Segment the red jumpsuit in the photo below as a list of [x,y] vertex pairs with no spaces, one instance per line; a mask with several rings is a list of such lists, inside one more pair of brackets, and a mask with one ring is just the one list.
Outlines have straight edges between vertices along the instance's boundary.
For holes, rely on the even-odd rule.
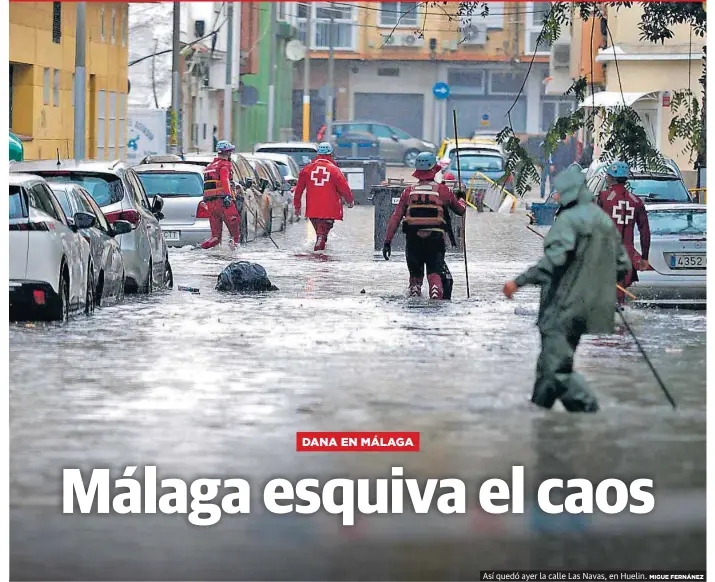
[[[627,287],[638,280],[637,270],[641,263],[641,259],[648,261],[651,236],[647,212],[643,201],[637,196],[628,191],[624,184],[615,184],[607,190],[600,192],[597,199],[598,204],[612,219],[621,236],[621,239],[633,266],[622,286]],[[637,224],[640,233],[641,255],[639,255],[634,245],[634,228]],[[618,290],[618,300],[622,303],[624,299],[624,293]]]
[[[232,170],[232,162],[226,159],[216,158],[204,171],[204,201],[208,209],[211,232],[211,237],[200,246],[205,249],[211,248],[221,243],[223,222],[226,224],[234,244],[238,244],[240,239],[240,217],[235,204],[230,182]],[[230,205],[226,207],[223,200],[230,197]]]
[[323,250],[327,241],[327,237],[334,224],[334,220],[343,220],[343,211],[341,199],[349,204],[353,203],[353,195],[345,177],[330,156],[319,155],[314,161],[304,167],[300,172],[294,194],[294,205],[296,214],[300,214],[302,193],[306,191],[306,200],[305,217],[310,219],[316,232],[317,238],[314,250]]
[[402,219],[406,237],[406,249],[405,253],[410,276],[410,294],[414,296],[420,295],[425,270],[426,268],[430,299],[443,299],[444,293],[441,273],[446,265],[444,259],[446,250],[445,235],[447,226],[445,214],[450,209],[462,217],[466,211],[466,202],[456,197],[450,188],[434,181],[435,174],[442,168],[437,167],[429,171],[416,171],[412,174],[420,181],[417,185],[407,187],[403,192],[393,214],[388,223],[385,241],[390,244]]

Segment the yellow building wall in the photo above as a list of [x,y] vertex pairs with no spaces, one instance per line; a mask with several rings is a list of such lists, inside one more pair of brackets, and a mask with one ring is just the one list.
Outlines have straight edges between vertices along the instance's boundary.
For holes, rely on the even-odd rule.
[[[23,143],[26,160],[56,158],[58,149],[62,158],[73,156],[74,142],[73,138],[74,128],[73,80],[75,57],[76,3],[61,2],[61,37],[59,45],[52,40],[53,18],[53,2],[21,3],[11,2],[9,6],[10,35],[9,60],[13,67],[13,109],[11,129],[14,133],[32,138]],[[123,158],[126,150],[126,96],[128,89],[128,3],[93,3],[86,3],[87,46],[86,51],[86,157],[107,159],[109,151],[105,147],[98,157],[98,140],[102,134],[105,141],[114,134],[116,149],[112,158]],[[117,104],[110,127],[109,92],[115,92]],[[103,121],[98,119],[100,94],[105,99],[105,113]],[[49,88],[45,90],[46,70],[49,69]],[[59,83],[55,92],[56,70]],[[44,102],[48,92],[49,103]]]

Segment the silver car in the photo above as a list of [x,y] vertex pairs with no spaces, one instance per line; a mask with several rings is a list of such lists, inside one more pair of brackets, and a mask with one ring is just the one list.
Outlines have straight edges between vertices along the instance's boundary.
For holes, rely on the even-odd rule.
[[[256,181],[255,173],[246,160],[238,154],[232,155],[233,169],[232,181],[241,186],[243,190],[245,212],[242,213],[241,222],[241,241],[249,242],[266,233],[261,220],[259,224],[261,194]],[[185,164],[196,165],[204,169],[216,158],[215,154],[209,153],[200,153],[198,154],[187,154],[183,156]]]
[[161,225],[167,245],[172,246],[199,245],[211,236],[208,212],[203,202],[203,167],[195,164],[171,163],[150,163],[139,165],[134,168],[138,176],[149,196],[159,195],[164,199],[163,218]]
[[263,210],[266,224],[268,232],[280,231],[284,230],[287,222],[287,207],[284,192],[286,189],[290,190],[290,186],[283,180],[279,170],[273,161],[259,158],[250,154],[243,154],[256,173],[260,180],[265,180],[267,184],[263,192],[264,199],[266,200]]
[[125,284],[125,268],[117,236],[131,232],[132,227],[130,222],[119,220],[110,225],[102,211],[86,190],[74,184],[49,182],[50,187],[65,213],[70,227],[76,226],[73,218],[80,211],[94,216],[94,224],[87,228],[80,228],[79,231],[89,244],[94,272],[91,279],[94,283],[94,301],[97,308],[109,300],[113,302],[123,299]]
[[257,144],[254,148],[254,154],[272,153],[277,154],[286,154],[293,158],[296,163],[301,169],[313,161],[317,156],[317,144],[309,142],[278,142],[276,143],[267,143]]
[[173,277],[168,255],[168,249],[159,222],[162,218],[163,199],[157,195],[150,201],[134,170],[121,161],[46,160],[42,161],[10,163],[10,171],[36,174],[54,182],[73,183],[85,189],[100,207],[110,224],[120,219],[132,223],[131,232],[117,236],[125,266],[127,292],[151,292],[155,289],[165,287],[173,283]]
[[[707,222],[705,205],[695,204],[674,204],[646,204],[651,232],[651,243],[649,255],[649,270],[638,272],[639,280],[630,289],[637,298],[634,303],[662,305],[687,305],[706,307],[706,248],[707,244],[706,233]],[[635,233],[636,249],[641,253],[640,241],[638,232]]]
[[287,214],[286,221],[292,223],[297,219],[293,205],[293,194],[299,177],[300,169],[298,165],[290,155],[277,153],[265,152],[261,152],[254,155],[258,158],[271,160],[275,162],[285,182],[289,184],[291,190],[284,190],[284,195],[287,205]]

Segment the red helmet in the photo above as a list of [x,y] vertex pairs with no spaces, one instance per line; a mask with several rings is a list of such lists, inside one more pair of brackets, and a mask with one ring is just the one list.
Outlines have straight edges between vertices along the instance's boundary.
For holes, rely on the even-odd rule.
[[446,181],[455,181],[456,179],[453,173],[449,172],[445,172],[443,175],[443,179]]

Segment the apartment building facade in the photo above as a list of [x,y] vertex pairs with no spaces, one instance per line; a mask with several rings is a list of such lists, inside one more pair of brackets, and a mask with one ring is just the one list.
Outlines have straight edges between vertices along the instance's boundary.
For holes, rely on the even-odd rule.
[[[10,132],[17,134],[23,142],[25,159],[51,159],[57,156],[72,157],[74,147],[74,95],[76,4],[68,2],[13,3],[9,5]],[[86,154],[88,158],[105,159],[124,159],[126,154],[126,121],[128,85],[128,3],[92,3],[86,7],[86,59],[87,87],[85,116],[86,120]]]
[[[458,112],[459,134],[468,135],[477,130],[498,131],[510,123],[518,134],[542,134],[558,114],[573,108],[574,100],[546,93],[550,51],[549,46],[535,46],[548,4],[532,2],[488,2],[489,13],[460,17],[453,14],[458,4],[448,4],[443,7],[425,6],[415,2],[347,3],[298,3],[296,21],[305,43],[307,18],[311,20],[311,136],[324,121],[327,92],[327,63],[330,45],[331,15],[335,64],[335,119],[340,120],[369,120],[387,123],[418,137],[435,142],[452,135],[452,109]],[[301,105],[303,85],[303,63],[298,63],[294,77],[294,129],[299,136],[302,131]],[[449,96],[432,93],[436,83],[447,83]]]

